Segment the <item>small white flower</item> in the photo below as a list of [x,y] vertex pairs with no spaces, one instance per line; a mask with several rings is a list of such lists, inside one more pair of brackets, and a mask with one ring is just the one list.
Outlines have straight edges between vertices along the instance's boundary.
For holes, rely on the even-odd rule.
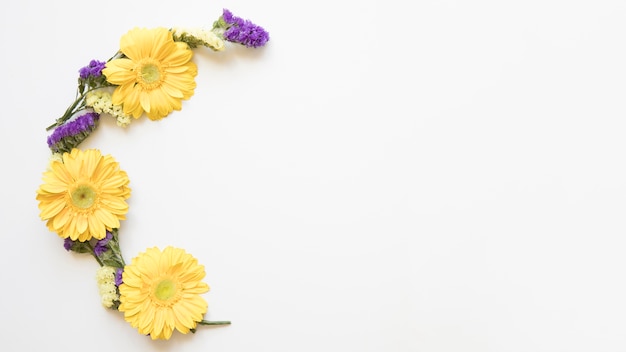
[[203,46],[204,45],[211,48],[216,51],[221,51],[225,49],[225,44],[224,40],[211,31],[203,28],[191,27],[175,27],[171,29],[175,36],[182,36],[184,35],[193,37],[203,42]]
[[48,171],[52,170],[51,169],[51,164],[58,161],[59,162],[63,162],[62,155],[61,153],[53,153],[51,154],[47,168]]
[[117,289],[115,285],[115,280],[116,268],[108,266],[102,266],[97,270],[96,275],[96,279],[101,297],[101,301],[103,305],[108,308],[112,307],[115,301],[119,300],[119,296],[117,293]]
[[61,162],[63,161],[61,153],[52,153],[52,155],[50,157],[50,162],[57,161]]
[[121,116],[117,116],[117,125],[121,127],[127,127],[131,122],[132,121],[130,116],[122,115]]
[[91,107],[93,106],[95,102],[99,100],[99,96],[101,96],[96,92],[98,91],[92,91],[86,94],[85,102],[86,106]]
[[105,89],[98,89],[100,90],[93,91],[87,94],[86,99],[86,106],[91,107],[96,113],[103,114],[108,114],[116,118],[118,126],[125,127],[130,124],[131,120],[129,116],[123,113],[122,105],[113,105],[111,93]]

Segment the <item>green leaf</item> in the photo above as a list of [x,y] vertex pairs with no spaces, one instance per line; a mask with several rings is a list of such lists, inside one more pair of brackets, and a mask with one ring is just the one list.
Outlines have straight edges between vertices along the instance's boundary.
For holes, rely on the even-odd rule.
[[70,249],[72,251],[79,253],[90,253],[91,251],[91,249],[88,243],[86,242],[81,242],[75,241]]
[[103,259],[105,258],[100,258],[101,262],[105,265],[114,267],[119,268],[123,268],[124,266],[119,259],[115,258],[109,258]]

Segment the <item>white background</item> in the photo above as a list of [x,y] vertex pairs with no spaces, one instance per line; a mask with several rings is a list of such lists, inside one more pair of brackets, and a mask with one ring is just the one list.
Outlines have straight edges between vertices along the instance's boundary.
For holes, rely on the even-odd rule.
[[[344,351],[503,351],[626,351],[625,217],[626,205],[626,63],[626,2],[619,0],[432,1],[322,0],[304,2],[235,0],[231,1],[28,1],[3,3],[0,13],[2,96],[0,217],[1,241],[0,349],[4,351]],[[61,114],[74,98],[77,70],[93,59],[106,60],[117,50],[120,36],[133,27],[210,26],[224,8],[265,27],[272,35],[267,47],[255,50],[229,45],[222,54],[198,48],[194,57],[199,69],[195,95],[163,121],[136,120],[125,130],[104,116],[99,129],[83,145],[113,155],[131,179],[130,213],[119,232],[126,261],[149,247],[172,245],[187,249],[207,268],[209,320],[232,320],[231,327],[200,327],[197,334],[175,334],[171,341],[151,341],[125,322],[121,313],[102,309],[94,277],[97,264],[90,256],[65,252],[61,240],[40,221],[35,194],[48,161],[45,128]]]

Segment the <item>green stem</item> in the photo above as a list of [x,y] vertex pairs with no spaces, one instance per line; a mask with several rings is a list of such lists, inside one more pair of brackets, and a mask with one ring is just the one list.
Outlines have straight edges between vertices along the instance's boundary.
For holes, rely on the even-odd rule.
[[[65,122],[77,112],[85,107],[85,98],[88,93],[94,90],[110,86],[113,85],[105,81],[104,83],[96,87],[91,88],[86,90],[79,94],[80,90],[82,90],[80,84],[78,90],[76,94],[75,101],[68,107],[63,115],[59,118],[51,125],[46,128],[46,131],[59,126]],[[107,60],[107,62],[111,61],[111,60],[124,57],[124,55],[121,51],[117,51],[112,57]]]
[[126,265],[124,260],[120,249],[118,248],[120,247],[114,247],[112,246],[110,247],[112,251],[119,260],[122,265],[122,267],[123,269]]
[[[55,121],[55,123],[47,127],[46,130],[47,131],[55,127],[59,126],[66,121],[77,111],[84,106],[84,98],[86,93],[81,94],[78,98],[76,98],[73,104],[68,107],[65,112],[60,118]],[[78,110],[77,107],[81,102],[83,103]]]
[[108,62],[112,61],[112,60],[124,57],[124,55],[119,49],[114,55],[110,57],[107,61]]
[[203,320],[197,323],[200,325],[229,325],[232,323],[229,321],[211,321]]
[[90,252],[92,255],[94,257],[101,267],[105,265],[104,264],[96,254],[94,248],[91,244],[92,243],[87,242],[86,243],[90,250]]
[[122,268],[124,268],[126,264],[122,255],[121,248],[119,243],[118,230],[117,228],[113,229],[112,228],[112,233],[113,237],[109,243],[109,247],[116,257],[119,258],[120,264],[122,264]]
[[99,86],[88,89],[81,94],[77,94],[75,101],[68,107],[63,115],[59,118],[51,125],[46,128],[46,131],[59,126],[68,120],[76,113],[86,107],[85,100],[87,94],[95,90],[111,86],[110,84],[104,84]]

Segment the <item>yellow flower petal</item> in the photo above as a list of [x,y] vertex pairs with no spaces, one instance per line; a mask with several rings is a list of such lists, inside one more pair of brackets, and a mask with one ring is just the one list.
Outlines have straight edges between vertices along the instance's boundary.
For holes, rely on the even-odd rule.
[[125,201],[130,195],[129,181],[126,173],[119,168],[119,164],[110,156],[103,156],[99,150],[93,149],[82,151],[74,148],[70,153],[64,153],[62,162],[53,162],[50,167],[51,171],[45,172],[43,176],[43,183],[37,191],[37,200],[39,201],[40,217],[47,222],[48,228],[63,238],[69,238],[73,240],[86,241],[92,238],[101,239],[106,236],[106,230],[118,228],[128,210],[128,206]]
[[113,93],[112,102],[116,105],[122,105],[124,113],[137,118],[145,113],[151,120],[158,120],[165,117],[174,110],[181,110],[181,100],[190,99],[196,87],[195,78],[197,74],[197,66],[191,61],[193,53],[186,43],[174,41],[171,32],[165,28],[146,29],[142,28],[133,28],[120,39],[120,50],[127,57],[111,60],[102,71],[108,82],[118,86]]
[[83,233],[84,232],[88,229],[89,222],[88,217],[83,214],[79,214],[76,218],[76,229],[79,233]]
[[66,204],[63,198],[58,198],[51,200],[44,205],[40,204],[41,212],[40,216],[42,220],[46,220],[54,217],[58,214],[65,208]]
[[204,267],[198,264],[195,258],[181,249],[167,246],[163,251],[153,247],[133,258],[132,262],[124,268],[123,277],[124,283],[119,287],[120,293],[120,303],[119,310],[124,313],[125,319],[142,334],[149,334],[154,339],[169,339],[174,329],[184,334],[195,328],[206,312],[208,304],[198,293],[204,289],[208,289],[208,285],[196,280],[205,276]]

